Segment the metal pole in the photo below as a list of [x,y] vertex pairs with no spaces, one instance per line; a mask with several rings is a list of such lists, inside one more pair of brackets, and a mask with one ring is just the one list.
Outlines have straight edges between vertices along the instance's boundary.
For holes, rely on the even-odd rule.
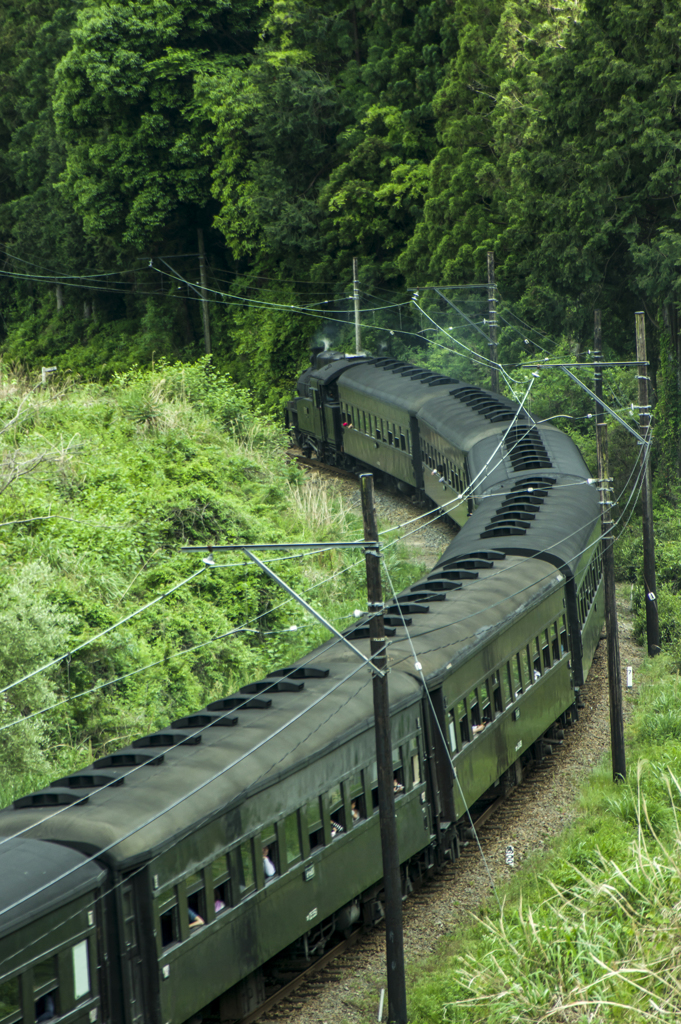
[[[658,609],[656,591],[656,576],[654,530],[652,499],[652,474],[650,457],[652,440],[652,412],[648,387],[648,368],[642,365],[638,374],[639,430],[645,441],[643,453],[644,461],[642,493],[643,568],[645,596],[647,643],[649,657],[659,654],[661,648]],[[635,312],[636,328],[637,359],[642,362],[647,362],[646,348],[645,317],[644,312]]]
[[605,596],[606,630],[608,650],[608,669],[612,762],[613,780],[617,782],[626,778],[626,760],[623,729],[622,694],[617,610],[616,600],[611,509],[608,469],[607,428],[602,401],[602,370],[599,364],[601,360],[601,312],[597,309],[594,313],[594,390],[596,397],[596,430],[598,469],[601,503],[602,539],[601,543]]
[[197,229],[199,256],[199,263],[201,287],[201,305],[205,344],[205,352],[210,355],[211,348],[210,323],[206,289],[207,289],[207,279],[205,261],[205,254],[203,228]]
[[[375,669],[373,673],[373,700],[374,704],[379,807],[385,898],[387,987],[388,991],[388,1019],[391,1024],[407,1024],[406,988],[405,982],[402,914],[402,892],[394,799],[394,790],[386,650],[379,550],[367,549],[365,554],[369,611],[372,615],[370,622],[371,659]],[[360,480],[365,541],[378,541],[373,494],[373,475],[361,474]]]
[[499,388],[497,362],[497,331],[494,251],[488,251],[487,256],[488,280],[488,302],[489,332],[490,340],[488,344],[491,362],[490,369],[491,390],[498,392]]
[[353,257],[353,293],[354,303],[355,325],[355,350],[357,355],[361,354],[360,308],[360,297],[358,275],[358,257]]

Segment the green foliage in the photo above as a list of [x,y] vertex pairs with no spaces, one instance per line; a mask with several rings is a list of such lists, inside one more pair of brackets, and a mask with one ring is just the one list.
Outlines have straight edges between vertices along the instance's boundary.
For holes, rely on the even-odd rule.
[[[151,731],[290,662],[327,638],[326,632],[236,551],[217,556],[219,568],[206,568],[200,556],[183,554],[181,546],[361,536],[361,520],[347,509],[331,485],[303,480],[297,467],[285,461],[287,440],[280,427],[257,411],[249,394],[204,358],[193,364],[159,361],[153,370],[132,369],[116,374],[107,385],[77,384],[64,375],[49,387],[30,390],[14,379],[0,389],[0,461],[0,691],[0,758],[0,789],[8,799]],[[366,602],[363,558],[352,552],[329,551],[282,560],[278,569],[292,586],[307,594],[329,619],[344,628]],[[418,572],[396,547],[389,549],[389,566],[398,586]],[[21,478],[11,479],[10,468],[34,458],[42,459]],[[15,686],[18,679],[56,658],[55,666]]]

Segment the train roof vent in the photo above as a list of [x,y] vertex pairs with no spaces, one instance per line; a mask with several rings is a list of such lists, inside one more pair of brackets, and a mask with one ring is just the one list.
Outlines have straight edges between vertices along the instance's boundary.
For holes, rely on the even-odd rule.
[[268,678],[285,677],[291,679],[328,678],[330,670],[327,668],[308,665],[302,666],[293,666],[274,670],[268,673]]
[[535,426],[528,426],[523,424],[510,427],[504,438],[504,444],[515,472],[520,472],[533,469],[550,468],[552,464],[538,430]]
[[170,731],[168,730],[155,733],[135,740],[131,746],[136,749],[141,748],[158,747],[167,748],[179,745],[195,745],[201,742],[201,736],[187,736],[183,733]]
[[171,724],[172,728],[179,729],[201,729],[214,726],[225,727],[230,727],[238,725],[238,717],[214,712],[213,713],[204,711],[189,715],[179,719]]
[[72,789],[93,788],[99,788],[107,786],[119,786],[124,784],[125,776],[111,773],[97,773],[82,771],[55,781],[50,784],[53,787],[67,787]]
[[124,767],[143,765],[153,766],[162,764],[164,761],[164,753],[155,754],[130,747],[115,752],[98,759],[93,764],[93,768]]
[[[501,422],[513,420],[516,415],[515,411],[490,394],[475,386],[466,386],[461,388],[457,388],[450,391],[450,395],[463,402],[492,422]],[[523,412],[519,411],[517,416],[522,419],[526,418]]]
[[380,368],[389,369],[405,364],[397,360],[390,357],[380,357],[372,360],[373,365]]
[[[555,481],[551,478],[530,478],[533,482],[526,480],[515,485],[493,515],[486,528],[481,534],[482,538],[490,537],[522,535],[526,533],[529,525],[535,518],[549,490]],[[535,489],[534,483],[542,483],[543,487]]]
[[[408,597],[402,595],[398,597],[397,602],[386,607],[384,614],[388,616],[394,616],[420,614],[424,614],[429,612],[429,605],[415,602],[413,603],[409,601]],[[392,622],[389,624],[396,624]]]
[[429,588],[428,584],[417,584],[410,588],[408,594],[408,598],[411,602],[413,600],[427,602],[433,601],[440,602],[446,600],[446,596],[442,591],[435,592]]
[[255,694],[263,692],[299,692],[304,689],[305,685],[304,681],[295,681],[288,679],[275,679],[277,678],[258,681],[245,685],[240,688],[240,693],[249,694]]
[[[366,639],[370,637],[370,627],[368,623],[352,627],[348,630],[343,631],[343,636],[351,640]],[[385,626],[384,631],[387,636],[393,636],[397,633],[395,627]]]
[[518,495],[523,494],[524,500],[528,500],[525,496],[532,496],[532,498],[545,498],[549,490],[556,484],[556,479],[549,477],[529,477],[515,483],[509,492],[513,495]]
[[78,793],[68,788],[50,787],[19,798],[13,802],[14,809],[67,805],[76,803],[83,804],[87,802],[89,797]]
[[266,709],[271,707],[272,703],[271,699],[261,698],[257,697],[246,700],[238,696],[234,696],[215,701],[208,705],[208,711],[229,711],[237,709],[241,710],[254,709]]

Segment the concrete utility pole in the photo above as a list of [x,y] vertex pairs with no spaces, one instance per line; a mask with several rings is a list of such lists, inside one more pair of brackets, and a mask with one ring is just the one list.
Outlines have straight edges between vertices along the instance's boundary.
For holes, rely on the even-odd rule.
[[[368,609],[372,616],[369,623],[371,658],[375,670],[372,675],[378,778],[378,794],[385,897],[387,983],[389,1008],[388,1020],[393,1024],[407,1024],[406,988],[405,984],[402,909],[402,893],[395,810],[386,648],[380,564],[380,551],[376,548],[365,548],[368,600]],[[378,542],[378,533],[376,525],[372,474],[362,474],[360,478],[365,542]]]
[[355,326],[355,351],[358,356],[362,350],[361,345],[360,314],[360,296],[358,276],[358,257],[353,257],[353,292],[354,304]]
[[201,305],[206,354],[211,354],[211,344],[210,327],[209,310],[207,298],[207,280],[205,260],[205,253],[203,229],[198,227],[197,232],[199,255],[199,262],[201,289]]
[[497,330],[494,252],[488,251],[487,256],[488,278],[488,323],[490,340],[488,344],[489,356],[491,360],[490,370],[491,390],[498,392],[499,388],[497,361]]
[[643,563],[648,655],[653,656],[659,654],[661,647],[657,599],[654,530],[652,500],[652,471],[651,467],[652,415],[648,385],[649,380],[647,363],[647,356],[644,312],[635,312],[636,332],[637,358],[641,364],[638,371],[639,429],[645,443],[642,494]]
[[613,546],[613,526],[611,514],[610,483],[608,474],[607,426],[602,402],[603,394],[601,358],[601,310],[595,310],[594,315],[594,390],[596,397],[596,427],[598,472],[601,500],[602,539],[601,543],[605,596],[606,630],[608,649],[608,666],[612,767],[614,782],[626,779],[626,758],[624,745],[621,674],[615,583]]

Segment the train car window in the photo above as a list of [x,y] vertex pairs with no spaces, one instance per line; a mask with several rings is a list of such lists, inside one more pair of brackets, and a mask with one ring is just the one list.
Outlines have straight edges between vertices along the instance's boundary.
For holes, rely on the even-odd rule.
[[72,948],[72,959],[74,990],[74,999],[77,1001],[87,996],[90,992],[91,987],[90,982],[88,939],[84,939],[76,944]]
[[[421,766],[419,748],[419,742],[418,737],[412,737],[409,742],[409,757],[411,768],[411,784],[413,788],[421,783]],[[455,743],[452,750],[456,750]],[[452,724],[450,720],[450,730]]]
[[350,776],[346,784],[349,791],[351,809],[352,823],[355,824],[366,817],[366,804],[362,772],[359,771]]
[[395,795],[399,795],[405,792],[404,774],[401,748],[392,748],[393,778],[393,783]]
[[387,439],[389,444],[392,445],[393,443],[393,435],[392,431],[388,429],[387,434]]
[[474,728],[481,724],[480,704],[479,701],[478,689],[476,687],[468,696],[468,701],[470,717],[470,722]]
[[537,681],[540,677],[542,672],[542,665],[539,638],[536,637],[531,648],[532,654],[532,665],[533,681]]
[[407,449],[406,438],[404,434],[400,432],[400,446],[402,451],[406,451]]
[[302,855],[299,816],[298,810],[285,817],[284,829],[286,848],[286,857],[287,865],[291,865],[300,860]]
[[510,677],[510,688],[512,695],[512,699],[517,699],[523,691],[523,682],[522,673],[520,665],[520,655],[517,654],[512,656],[509,663]]
[[377,774],[377,765],[376,761],[372,761],[368,767],[367,772],[368,770],[369,785],[371,790],[372,808],[372,813],[378,809],[378,797]]
[[211,872],[213,888],[214,909],[216,915],[232,906],[232,895],[229,859],[224,855],[214,860],[211,866]]
[[331,789],[328,794],[328,803],[330,819],[331,835],[331,839],[336,838],[345,832],[345,813],[342,789],[340,784]]
[[21,1019],[20,1006],[20,994],[19,977],[3,980],[0,984],[0,1021],[4,1024],[10,1024]]
[[255,874],[254,869],[253,846],[252,839],[241,844],[234,852],[240,895],[244,896],[251,892],[255,889]]
[[495,672],[492,677],[488,680],[488,686],[492,686],[493,698],[494,714],[503,712],[504,706],[499,673]]
[[407,451],[411,456],[412,452],[412,447],[411,432],[407,430],[407,436],[406,434],[407,442]]
[[188,875],[185,881],[186,889],[190,931],[190,935],[202,924],[207,920],[206,908],[205,883],[203,871]]
[[544,668],[549,669],[552,663],[550,644],[550,636],[549,629],[546,629],[542,635],[542,648]]
[[36,1021],[42,1020],[47,1021],[60,1015],[59,998],[59,989],[57,977],[57,958],[53,956],[33,966],[33,992],[35,1004],[35,1017]]
[[552,655],[554,663],[560,660],[561,655],[558,634],[558,623],[554,622],[551,626],[551,639]]
[[320,798],[316,797],[308,802],[306,806],[306,819],[309,837],[310,852],[323,846],[324,842]]
[[459,726],[459,735],[462,743],[464,744],[470,742],[469,723],[465,700],[460,700],[457,705],[456,710]]
[[513,683],[513,677],[510,663],[506,663],[497,674],[500,674],[502,679],[502,691],[505,697],[505,702],[507,707],[512,703],[515,698],[515,691]]
[[376,421],[376,438],[381,441],[383,434],[382,425],[382,421],[377,418]]
[[479,695],[481,700],[482,722],[484,724],[491,721],[493,717],[491,709],[490,691],[488,681],[484,681],[479,688]]
[[261,838],[261,844],[263,864],[263,873],[265,885],[280,873],[279,853],[278,846],[276,839],[273,833],[269,833],[266,837],[264,833]]
[[456,754],[457,748],[456,728],[455,724],[456,708],[454,707],[449,710],[449,718],[448,727],[451,752]]
[[166,947],[179,941],[179,926],[176,888],[173,885],[159,894],[157,900],[161,930],[161,946]]
[[560,629],[560,635],[561,655],[567,654],[569,649],[565,615],[561,616]]

